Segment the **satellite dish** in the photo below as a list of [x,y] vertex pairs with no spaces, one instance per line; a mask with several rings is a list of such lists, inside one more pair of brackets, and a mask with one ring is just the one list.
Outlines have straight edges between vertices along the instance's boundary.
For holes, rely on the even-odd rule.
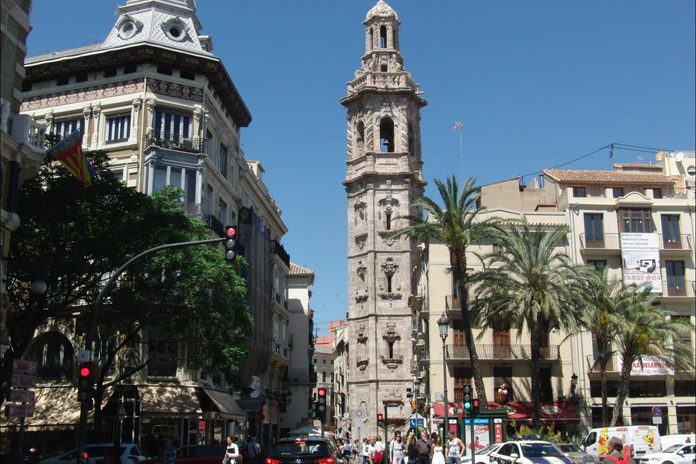
[[684,153],[682,152],[677,152],[674,158],[676,162],[681,162],[684,158]]

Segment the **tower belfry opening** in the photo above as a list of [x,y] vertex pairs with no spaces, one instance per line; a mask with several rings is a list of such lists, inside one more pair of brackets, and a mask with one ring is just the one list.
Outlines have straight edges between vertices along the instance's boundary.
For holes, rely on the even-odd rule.
[[[411,385],[415,374],[409,361],[413,356],[411,343],[396,343],[395,340],[411,340],[412,312],[408,305],[411,265],[415,248],[410,239],[392,239],[388,233],[398,228],[398,218],[414,213],[413,204],[424,192],[420,146],[420,109],[428,103],[421,97],[418,85],[404,68],[404,61],[398,46],[399,19],[395,11],[383,0],[379,0],[367,14],[364,23],[365,53],[341,103],[347,110],[347,170],[344,182],[348,200],[348,248],[349,286],[348,328],[356,344],[348,369],[349,409],[353,422],[389,406],[389,418],[406,420],[411,407],[398,407]],[[362,435],[378,433],[375,423],[365,423]]]

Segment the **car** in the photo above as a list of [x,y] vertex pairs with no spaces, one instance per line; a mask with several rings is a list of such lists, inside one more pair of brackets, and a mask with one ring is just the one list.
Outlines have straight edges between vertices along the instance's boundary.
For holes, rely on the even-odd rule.
[[[219,445],[194,445],[180,448],[176,450],[176,455],[175,462],[178,464],[218,464],[222,463],[225,453],[226,447]],[[141,464],[157,464],[161,463],[160,458],[144,460]]]
[[642,456],[637,460],[641,464],[691,464],[696,457],[696,445],[690,444],[675,444],[665,449],[661,452],[647,454]]
[[592,456],[586,453],[581,449],[579,445],[572,443],[561,443],[556,446],[568,457],[576,464],[594,464],[599,463],[599,460]]
[[490,458],[491,463],[496,462],[500,464],[574,464],[572,460],[563,454],[563,453],[558,447],[551,443],[537,440],[522,440],[503,443],[499,450],[491,453]]
[[[111,454],[114,447],[114,443],[101,443],[99,444],[89,444],[85,446],[85,453],[88,455],[88,464],[99,464],[105,461]],[[131,443],[120,443],[120,458],[121,464],[132,464],[139,463],[147,458],[142,453],[138,445]],[[68,452],[60,454],[56,456],[39,461],[40,464],[65,464],[77,462],[77,450],[75,449]]]
[[333,438],[317,436],[299,436],[301,437],[284,438],[277,441],[268,454],[264,464],[349,464],[342,455]]
[[[496,444],[492,444],[480,450],[477,450],[475,454],[475,460],[476,464],[490,464],[490,455],[501,447],[503,443],[498,443]],[[468,454],[461,459],[461,464],[471,464],[471,459],[470,450],[467,451]]]

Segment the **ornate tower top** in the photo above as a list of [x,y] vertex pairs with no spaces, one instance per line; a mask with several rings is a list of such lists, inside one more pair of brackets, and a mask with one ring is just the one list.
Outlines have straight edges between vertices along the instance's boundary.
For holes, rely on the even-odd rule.
[[115,24],[103,44],[105,48],[126,46],[138,43],[148,43],[181,49],[186,51],[210,55],[212,51],[212,38],[200,34],[202,27],[196,13],[196,5],[195,0],[127,0],[125,5],[118,7],[118,17]]
[[367,22],[371,19],[376,16],[386,18],[390,17],[398,21],[398,17],[394,9],[385,2],[383,0],[379,0],[377,4],[371,9],[367,13],[365,22]]

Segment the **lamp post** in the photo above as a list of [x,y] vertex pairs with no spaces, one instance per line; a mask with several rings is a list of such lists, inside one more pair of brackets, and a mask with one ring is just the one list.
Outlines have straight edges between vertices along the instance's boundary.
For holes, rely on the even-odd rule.
[[446,440],[449,425],[448,408],[447,369],[446,358],[446,340],[448,335],[449,321],[444,311],[437,322],[439,329],[440,336],[442,340],[443,364],[443,374],[444,396],[444,422],[443,435]]

